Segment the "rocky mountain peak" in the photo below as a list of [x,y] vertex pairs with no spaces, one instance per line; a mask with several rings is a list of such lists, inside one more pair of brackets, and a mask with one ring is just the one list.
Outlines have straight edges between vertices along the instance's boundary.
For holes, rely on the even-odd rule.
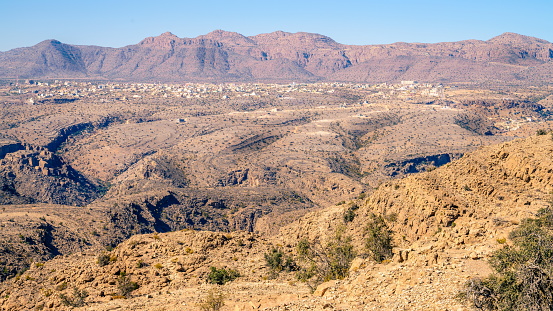
[[174,47],[176,43],[181,42],[183,39],[180,38],[170,32],[166,32],[156,37],[150,37],[146,38],[139,43],[139,45],[144,46],[159,48],[167,48]]
[[219,29],[217,29],[205,35],[204,35],[200,37],[212,38],[210,39],[223,38],[244,38],[246,37],[241,34],[236,32],[227,31]]
[[290,33],[282,31],[276,31],[276,32],[249,37],[258,44],[271,45],[284,45],[301,49],[309,48],[307,49],[320,48],[337,48],[342,46],[334,41],[334,40],[326,36],[314,33],[300,32],[294,33]]
[[53,39],[47,39],[49,40],[45,40],[38,44],[45,45],[58,45],[62,44],[59,40]]
[[198,39],[207,39],[215,41],[220,42],[228,46],[252,45],[256,43],[247,37],[239,33],[222,30],[219,29],[211,32],[205,35],[199,36]]
[[165,32],[159,36],[157,37],[162,37],[166,38],[164,37],[174,38],[178,38],[177,36],[172,33],[168,31],[166,32]]
[[292,33],[281,31],[275,31],[275,32],[259,34],[254,36],[250,36],[251,39],[257,42],[261,42],[265,41],[276,40],[287,36],[292,35]]
[[41,42],[36,45],[38,48],[45,49],[59,49],[68,48],[71,46],[70,45],[63,43],[58,40],[54,39],[49,39]]
[[529,36],[522,35],[515,33],[510,32],[506,32],[498,36],[491,38],[488,42],[499,44],[523,45],[534,44],[548,44],[551,43],[545,40]]

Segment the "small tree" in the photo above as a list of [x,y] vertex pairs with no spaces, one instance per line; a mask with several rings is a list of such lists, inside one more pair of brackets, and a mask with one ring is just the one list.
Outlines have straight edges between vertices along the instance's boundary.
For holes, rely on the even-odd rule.
[[211,284],[223,285],[228,282],[233,280],[240,276],[240,275],[236,270],[230,269],[223,269],[225,268],[218,269],[215,267],[210,267],[210,271],[208,275],[208,282],[213,283]]
[[371,220],[368,224],[365,230],[365,249],[369,252],[371,257],[376,261],[380,263],[381,262],[392,257],[393,253],[392,252],[393,245],[392,244],[392,232],[387,225],[383,217],[372,214],[371,216]]
[[107,253],[102,253],[104,254],[100,254],[97,258],[97,262],[100,267],[105,266],[109,264],[110,262],[110,255]]
[[333,237],[323,247],[319,241],[311,243],[306,239],[300,240],[297,246],[298,257],[304,264],[297,275],[299,280],[305,282],[310,286],[312,290],[320,283],[335,279],[344,279],[348,274],[351,263],[357,255],[351,242],[351,237],[344,235],[345,227],[343,226],[337,228]]
[[282,271],[293,271],[297,270],[297,266],[292,257],[285,255],[283,251],[277,248],[272,248],[269,252],[264,254],[265,262],[266,260],[266,266],[270,268],[272,273],[278,273]]
[[117,288],[119,292],[119,295],[126,297],[133,291],[139,288],[139,285],[135,282],[130,281],[130,278],[124,274],[123,274],[118,277],[117,282]]
[[507,245],[493,253],[489,262],[495,272],[489,278],[468,280],[459,296],[469,301],[475,307],[488,310],[553,310],[553,213],[551,208],[539,210],[537,217],[523,220],[518,228],[512,231],[509,237],[513,242],[512,246]]

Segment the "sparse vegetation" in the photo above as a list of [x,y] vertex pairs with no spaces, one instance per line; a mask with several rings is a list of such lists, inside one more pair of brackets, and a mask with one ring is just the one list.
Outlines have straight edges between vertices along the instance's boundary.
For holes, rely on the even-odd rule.
[[0,268],[0,281],[2,281],[13,275],[13,271],[11,271],[7,266],[3,266],[5,267]]
[[479,114],[473,113],[468,113],[464,112],[466,113],[461,113],[454,117],[454,122],[455,124],[468,131],[481,135],[492,135],[495,128],[492,123],[486,117]]
[[492,254],[489,262],[494,271],[492,275],[486,278],[476,278],[468,281],[459,296],[477,308],[487,310],[553,310],[553,211],[550,207],[539,211],[537,218],[531,218],[523,220],[519,227],[511,232],[509,236],[514,245],[506,245]]
[[97,259],[97,262],[100,267],[105,266],[109,264],[111,260],[110,259],[110,255],[107,253],[102,253],[104,254],[100,254]]
[[147,266],[147,264],[142,260],[138,260],[136,263],[136,267],[139,268],[141,268]]
[[61,302],[64,306],[77,307],[82,307],[86,305],[85,300],[88,296],[88,294],[85,290],[74,287],[72,295],[67,295],[63,293],[59,295]]
[[61,291],[65,290],[68,286],[68,283],[65,281],[61,283],[56,286],[55,288],[57,291]]
[[[19,125],[4,137],[29,142],[30,149],[2,155],[1,186],[0,200],[9,200],[18,191],[9,184],[12,174],[39,174],[40,189],[49,189],[49,178],[80,195],[78,189],[68,187],[76,182],[59,174],[83,172],[77,181],[93,178],[95,185],[104,179],[116,182],[105,197],[79,209],[80,213],[61,204],[38,204],[48,195],[27,198],[37,203],[30,207],[4,205],[2,228],[6,244],[0,264],[2,278],[14,275],[25,264],[34,269],[4,283],[1,292],[14,296],[4,304],[12,304],[25,294],[33,307],[44,302],[47,306],[63,292],[70,297],[74,286],[97,287],[85,301],[103,304],[109,297],[125,299],[117,286],[131,280],[150,285],[128,294],[152,295],[153,302],[178,286],[196,286],[198,274],[208,283],[223,284],[232,280],[232,267],[247,275],[247,281],[279,275],[282,286],[291,273],[312,286],[330,279],[346,277],[355,254],[384,263],[391,257],[391,228],[402,230],[396,241],[402,248],[397,257],[408,261],[405,269],[418,269],[426,259],[430,269],[456,273],[430,263],[437,250],[440,263],[447,262],[448,248],[461,243],[468,248],[483,240],[498,247],[513,245],[502,232],[518,220],[516,215],[535,207],[541,193],[521,193],[526,186],[542,192],[544,167],[537,165],[543,155],[533,157],[508,146],[491,156],[480,157],[456,180],[440,180],[459,175],[446,167],[407,182],[387,180],[439,163],[424,155],[454,152],[465,153],[480,146],[510,140],[512,135],[485,136],[487,125],[496,125],[516,136],[534,135],[539,127],[547,128],[547,136],[538,140],[550,150],[550,121],[540,119],[534,109],[502,108],[496,105],[462,104],[455,92],[464,91],[464,96],[490,98],[496,95],[480,90],[477,84],[469,88],[444,86],[444,100],[417,106],[400,94],[419,100],[421,91],[433,90],[426,83],[407,86],[389,84],[380,86],[329,83],[293,85],[215,85],[112,84],[105,81],[109,91],[95,89],[97,82],[64,87],[65,80],[54,91],[79,91],[79,99],[71,104],[46,102],[29,105],[3,97],[3,113]],[[345,226],[360,234],[353,249],[349,231],[325,232],[299,242],[296,255],[290,245],[295,230],[281,230],[281,246],[270,235],[315,207],[333,205],[335,224],[314,216],[309,226]],[[56,131],[76,122],[102,122],[103,116],[115,116],[114,124],[95,127],[93,131],[71,139],[56,152],[65,169],[48,161],[47,170],[35,170],[42,158],[40,145],[56,139]],[[440,223],[442,210],[427,219],[412,215],[428,196],[436,195],[438,204],[459,200],[457,228],[454,222]],[[509,168],[518,157],[537,169],[535,174],[529,169],[530,183],[510,178],[519,175],[518,168]],[[401,223],[393,223],[393,214],[366,218],[366,210],[358,210],[356,204],[371,204],[371,210],[401,211]],[[474,216],[506,218],[492,222],[499,227],[466,228],[467,220]],[[468,111],[478,113],[487,124],[483,126],[470,116],[466,119],[468,131],[452,124],[454,116]],[[488,165],[483,160],[506,172],[504,180],[495,183],[495,169],[485,178],[472,178]],[[84,256],[61,257],[46,264],[47,270],[34,268],[53,257],[53,251],[62,255],[84,251]],[[471,202],[481,202],[499,213],[473,212]],[[39,300],[36,287],[49,288],[53,293],[50,299]],[[52,92],[38,86],[16,99]],[[418,256],[427,242],[441,248]],[[100,245],[120,245],[112,252],[96,251]],[[359,273],[373,265],[358,261]],[[375,266],[382,271],[395,269],[399,265]],[[377,183],[383,185],[371,199],[367,200]],[[113,275],[124,268],[136,275]],[[51,199],[66,200],[67,196],[60,192]],[[136,94],[143,100],[119,100]],[[512,97],[507,87],[499,98]],[[205,229],[224,232],[220,234],[195,231]],[[394,114],[398,121],[386,120],[386,114]],[[506,212],[515,201],[518,211]],[[237,229],[261,233],[226,232]],[[255,90],[260,97],[244,97]],[[57,284],[70,287],[56,292]],[[517,92],[522,100],[525,92],[521,87]],[[109,188],[93,188],[100,194]],[[510,188],[519,184],[523,186],[514,192]],[[117,301],[124,307],[132,301]],[[305,284],[289,291],[304,290]],[[478,264],[470,254],[466,260]],[[443,279],[432,277],[432,285]],[[339,95],[352,91],[357,96]],[[486,254],[474,251],[478,259]],[[409,244],[419,240],[412,251]],[[434,229],[443,230],[432,236]],[[176,280],[169,274],[178,273]],[[96,267],[82,267],[88,263]],[[69,261],[83,259],[82,263]]]
[[344,222],[347,223],[352,222],[354,219],[356,215],[355,211],[360,208],[359,207],[357,204],[352,204],[352,205],[348,207],[348,209],[344,212],[343,217]]
[[392,232],[387,225],[384,217],[377,215],[371,214],[371,221],[367,225],[365,232],[365,248],[369,253],[371,258],[380,263],[381,262],[392,257]]
[[213,284],[222,285],[226,284],[226,283],[234,280],[240,276],[240,274],[236,270],[223,268],[219,269],[215,267],[212,266],[208,275],[208,282]]
[[129,277],[125,274],[122,274],[118,277],[117,282],[117,287],[119,295],[126,297],[133,291],[139,288],[139,285],[135,282],[131,281]]
[[200,309],[203,311],[217,311],[221,309],[224,305],[225,295],[218,287],[213,287],[215,288],[212,288],[208,291],[206,296],[199,305]]
[[299,280],[308,284],[313,291],[318,284],[323,282],[335,279],[343,279],[348,275],[350,264],[357,255],[351,242],[351,237],[344,235],[345,227],[342,226],[336,229],[334,236],[323,246],[317,241],[313,242],[303,239],[298,242],[297,249],[299,259],[303,262],[304,266],[299,271],[297,275]]
[[46,297],[50,297],[53,293],[53,290],[51,289],[41,289],[42,294]]
[[275,276],[282,271],[293,271],[297,270],[297,266],[295,262],[291,256],[286,256],[282,250],[278,248],[272,248],[269,252],[264,254],[265,262],[266,262],[266,266],[270,268],[271,272],[271,277]]

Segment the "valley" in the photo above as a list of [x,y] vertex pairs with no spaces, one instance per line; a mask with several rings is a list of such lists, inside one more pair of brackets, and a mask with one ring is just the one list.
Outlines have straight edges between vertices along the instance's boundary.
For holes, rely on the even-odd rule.
[[[353,83],[133,83],[52,79],[48,80],[4,81],[0,86],[0,188],[1,262],[0,305],[3,310],[55,310],[66,307],[61,299],[86,289],[85,310],[167,310],[196,309],[211,286],[205,282],[210,266],[233,268],[242,276],[220,288],[227,293],[226,310],[296,310],[313,309],[347,310],[364,305],[364,310],[402,308],[414,303],[413,311],[451,304],[463,308],[452,296],[463,280],[490,272],[483,259],[498,247],[497,238],[505,238],[518,222],[546,206],[551,186],[551,132],[553,121],[553,88],[549,86],[419,83],[412,81],[373,84]],[[357,254],[347,278],[314,287],[316,294],[291,271],[272,276],[263,259],[272,246],[296,257],[298,240],[328,242],[339,227],[350,236]],[[374,215],[395,215],[389,226],[393,230],[394,254],[388,263],[374,263],[363,249],[366,226]],[[124,279],[140,287],[120,297],[117,286]],[[416,298],[427,290],[444,293],[431,299]],[[344,215],[353,205],[354,220],[344,221]],[[107,254],[107,264],[98,265],[99,254]]]

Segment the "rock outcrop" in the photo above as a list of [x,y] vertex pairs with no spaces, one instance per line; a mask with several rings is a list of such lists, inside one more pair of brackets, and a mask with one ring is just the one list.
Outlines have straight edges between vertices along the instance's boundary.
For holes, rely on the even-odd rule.
[[96,186],[76,171],[55,154],[43,148],[27,145],[24,150],[19,150],[8,153],[0,161],[0,203],[5,204],[30,203],[36,202],[82,206],[89,203],[100,195]]

